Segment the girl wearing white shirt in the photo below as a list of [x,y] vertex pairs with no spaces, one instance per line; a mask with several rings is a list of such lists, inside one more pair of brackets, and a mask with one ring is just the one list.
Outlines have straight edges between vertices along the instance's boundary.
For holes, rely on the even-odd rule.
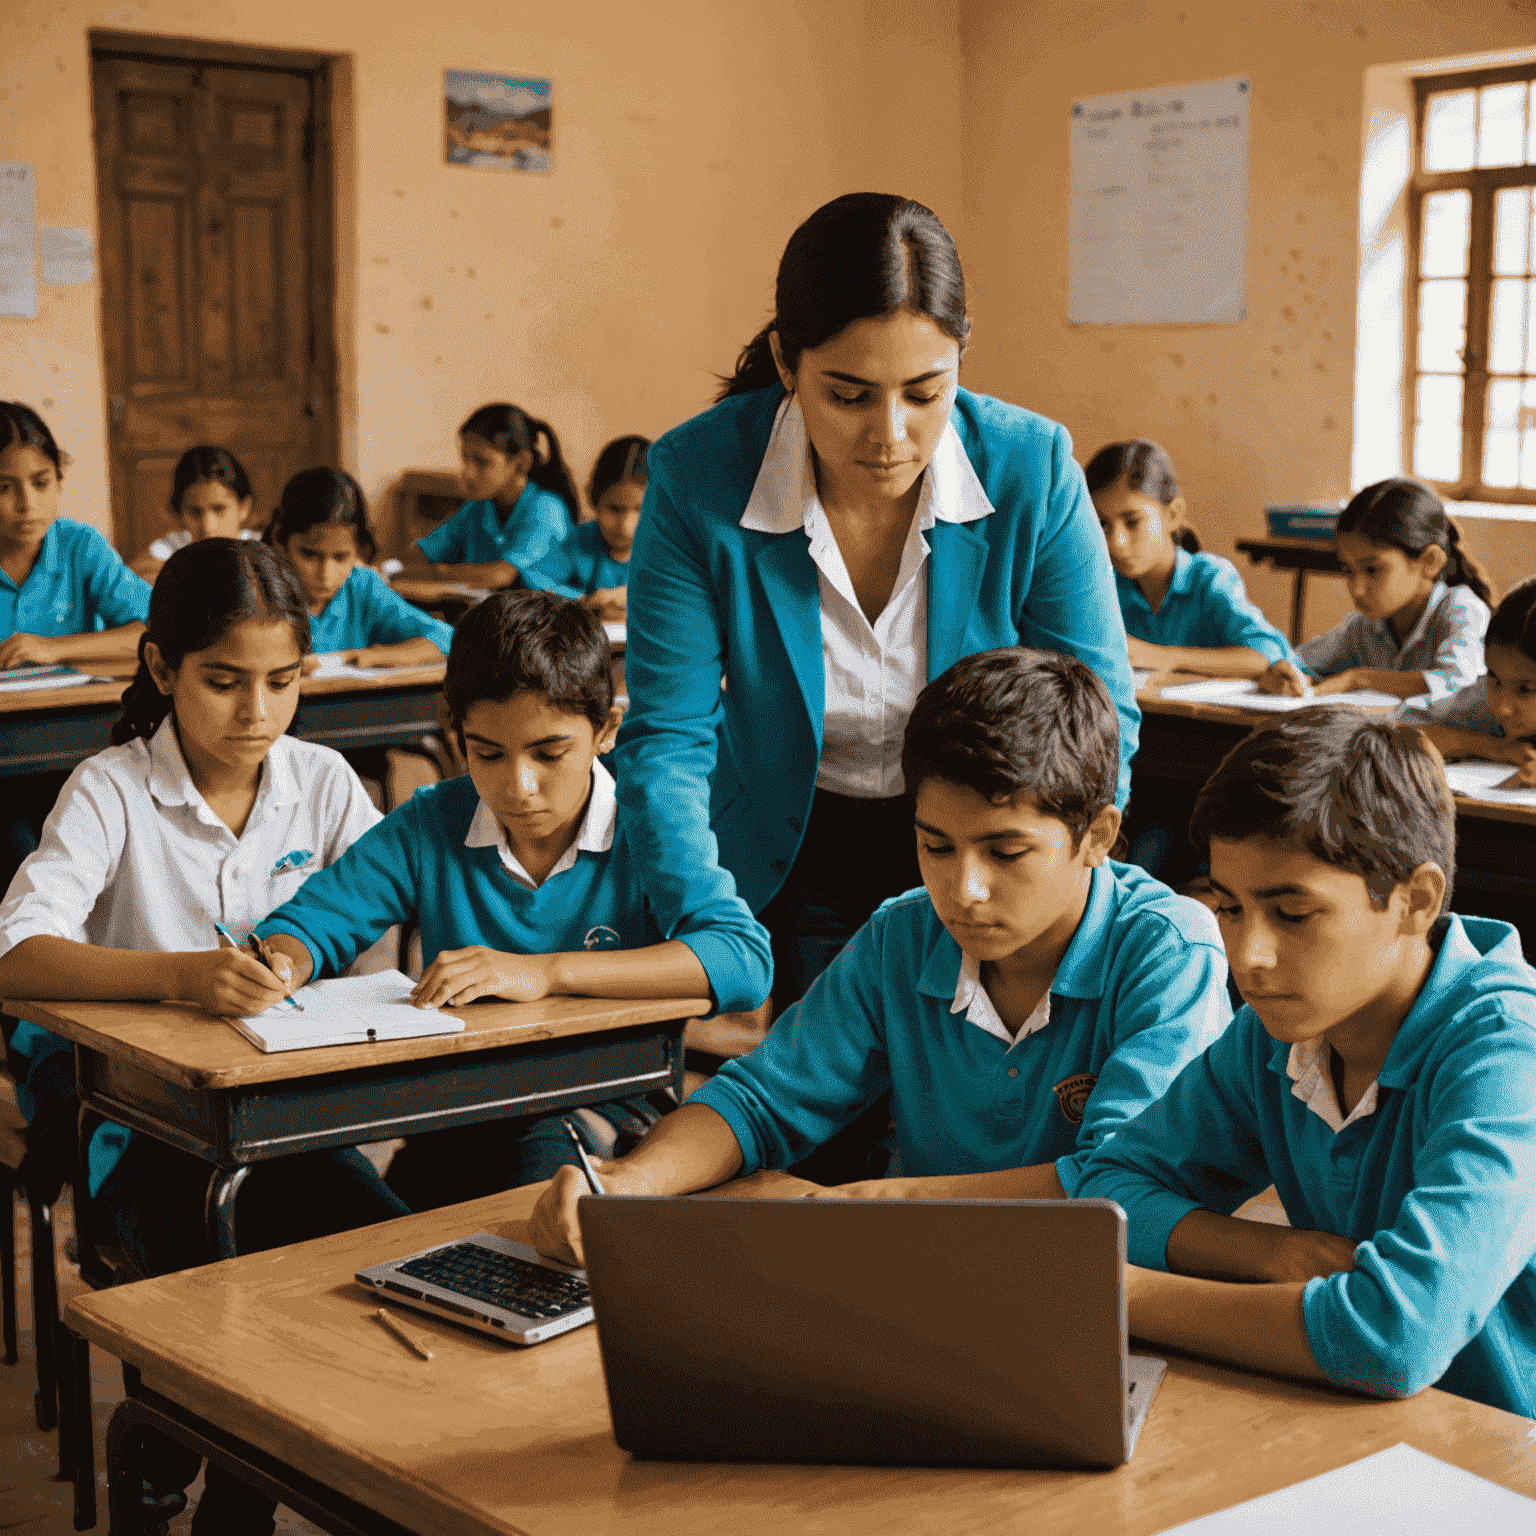
[[[238,940],[380,819],[355,775],[337,753],[284,735],[294,716],[310,629],[303,591],[282,557],[258,543],[211,537],[172,554],[155,587],[137,675],[126,691],[112,746],[76,768],[0,908],[0,995],[54,999],[176,999],[224,1016],[262,1011],[282,998],[287,983],[243,949],[219,948],[213,924],[222,922]],[[213,1167],[183,1151],[108,1122],[93,1136],[85,1174],[99,1228],[144,1275],[161,1274],[210,1261],[203,1206]],[[241,1186],[235,1205],[239,1251],[258,1251],[406,1213],[360,1152],[346,1149],[259,1163]],[[17,1099],[28,1118],[32,1160],[44,1169],[68,1167],[76,1109],[72,1058],[64,1041],[23,1020],[9,1043],[24,1072]],[[193,1532],[272,1532],[273,1503],[211,1466]],[[146,1498],[162,1521],[186,1503],[180,1491],[197,1474],[197,1456],[161,1439],[145,1449]]]
[[237,458],[225,448],[201,444],[186,451],[175,466],[169,510],[180,525],[154,540],[132,563],[131,569],[152,583],[172,554],[190,544],[214,537],[257,539],[260,533],[245,524],[252,510],[253,490],[247,473]]

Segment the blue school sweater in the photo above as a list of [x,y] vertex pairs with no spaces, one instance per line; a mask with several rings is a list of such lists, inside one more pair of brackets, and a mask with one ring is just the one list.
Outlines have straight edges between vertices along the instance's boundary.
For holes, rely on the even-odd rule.
[[1248,596],[1241,576],[1232,562],[1208,552],[1191,553],[1177,548],[1174,575],[1158,612],[1154,614],[1138,583],[1115,572],[1114,579],[1127,635],[1149,643],[1168,646],[1203,648],[1239,646],[1251,648],[1272,662],[1295,657],[1287,640]]
[[37,560],[20,586],[0,570],[0,638],[19,633],[46,636],[76,635],[147,620],[151,587],[126,565],[96,528],[59,516],[46,531]]
[[1294,1093],[1286,1070],[1291,1047],[1271,1038],[1246,1006],[1223,1037],[1179,1076],[1163,1097],[1089,1160],[1076,1194],[1116,1200],[1128,1213],[1130,1262],[1164,1270],[1167,1238],[1187,1212],[1203,1207],[1226,1215],[1273,1182],[1292,1226],[1354,1238],[1355,1268],[1307,1282],[1303,1318],[1312,1353],[1327,1378],[1343,1387],[1383,1397],[1409,1396],[1430,1385],[1522,1415],[1536,1415],[1536,972],[1523,960],[1514,928],[1493,920],[1453,916],[1437,924],[1435,962],[1380,1071],[1377,1109],[1336,1133]]
[[429,638],[446,657],[453,641],[453,629],[398,595],[376,571],[358,565],[319,616],[311,616],[311,642],[314,653],[327,653],[395,644],[421,637]]
[[1074,1195],[1086,1156],[1161,1094],[1183,1065],[1221,1035],[1230,1020],[1225,957],[1212,913],[1133,866],[1108,863],[1094,870],[1085,912],[1051,985],[1049,1023],[1011,1047],[954,1010],[963,954],[920,887],[882,905],[799,1002],[778,1019],[756,1050],[728,1064],[690,1097],[725,1117],[742,1148],[744,1172],[791,1165],[891,1090],[903,1174],[915,1176],[983,1172],[1054,1162],[1065,1192]]
[[572,600],[597,590],[628,586],[629,562],[615,560],[610,553],[597,523],[593,521],[579,526],[535,564],[521,571],[523,583],[528,588],[553,591]]
[[572,514],[561,497],[529,481],[504,521],[493,499],[467,502],[449,519],[416,542],[430,561],[439,564],[475,564],[503,560],[520,570],[539,561],[573,529]]

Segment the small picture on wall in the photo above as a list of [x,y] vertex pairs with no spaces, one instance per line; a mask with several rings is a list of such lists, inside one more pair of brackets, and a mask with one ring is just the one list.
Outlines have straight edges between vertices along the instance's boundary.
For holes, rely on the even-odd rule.
[[445,71],[446,113],[446,157],[449,164],[544,173],[552,171],[551,128],[552,81],[548,79],[503,75],[464,70]]

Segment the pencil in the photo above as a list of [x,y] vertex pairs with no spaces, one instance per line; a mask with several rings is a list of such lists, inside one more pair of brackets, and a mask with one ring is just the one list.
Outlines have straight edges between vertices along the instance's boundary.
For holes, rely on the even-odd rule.
[[424,1360],[433,1360],[434,1354],[422,1338],[406,1328],[397,1318],[385,1309],[379,1308],[376,1314],[379,1320],[402,1342]]

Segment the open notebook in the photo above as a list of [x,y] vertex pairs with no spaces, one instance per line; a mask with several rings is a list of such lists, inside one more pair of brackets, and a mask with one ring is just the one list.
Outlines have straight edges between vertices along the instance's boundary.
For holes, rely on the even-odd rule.
[[302,987],[293,995],[304,1011],[288,1007],[286,1001],[257,1015],[239,1017],[230,1022],[264,1052],[269,1052],[462,1032],[464,1020],[450,1011],[416,1008],[409,1000],[414,981],[396,969],[363,976],[326,980]]
[[1467,761],[1446,764],[1446,778],[1453,792],[1468,798],[1496,803],[1536,807],[1536,788],[1501,788],[1516,772],[1513,764]]
[[1227,705],[1241,709],[1268,712],[1284,712],[1315,705],[1352,705],[1362,707],[1397,707],[1405,701],[1400,697],[1376,690],[1364,689],[1301,698],[1261,693],[1254,681],[1240,679],[1211,679],[1203,681],[1165,686],[1161,689],[1161,698]]
[[69,687],[97,681],[110,681],[70,667],[62,666],[27,666],[0,671],[0,692],[18,692]]

